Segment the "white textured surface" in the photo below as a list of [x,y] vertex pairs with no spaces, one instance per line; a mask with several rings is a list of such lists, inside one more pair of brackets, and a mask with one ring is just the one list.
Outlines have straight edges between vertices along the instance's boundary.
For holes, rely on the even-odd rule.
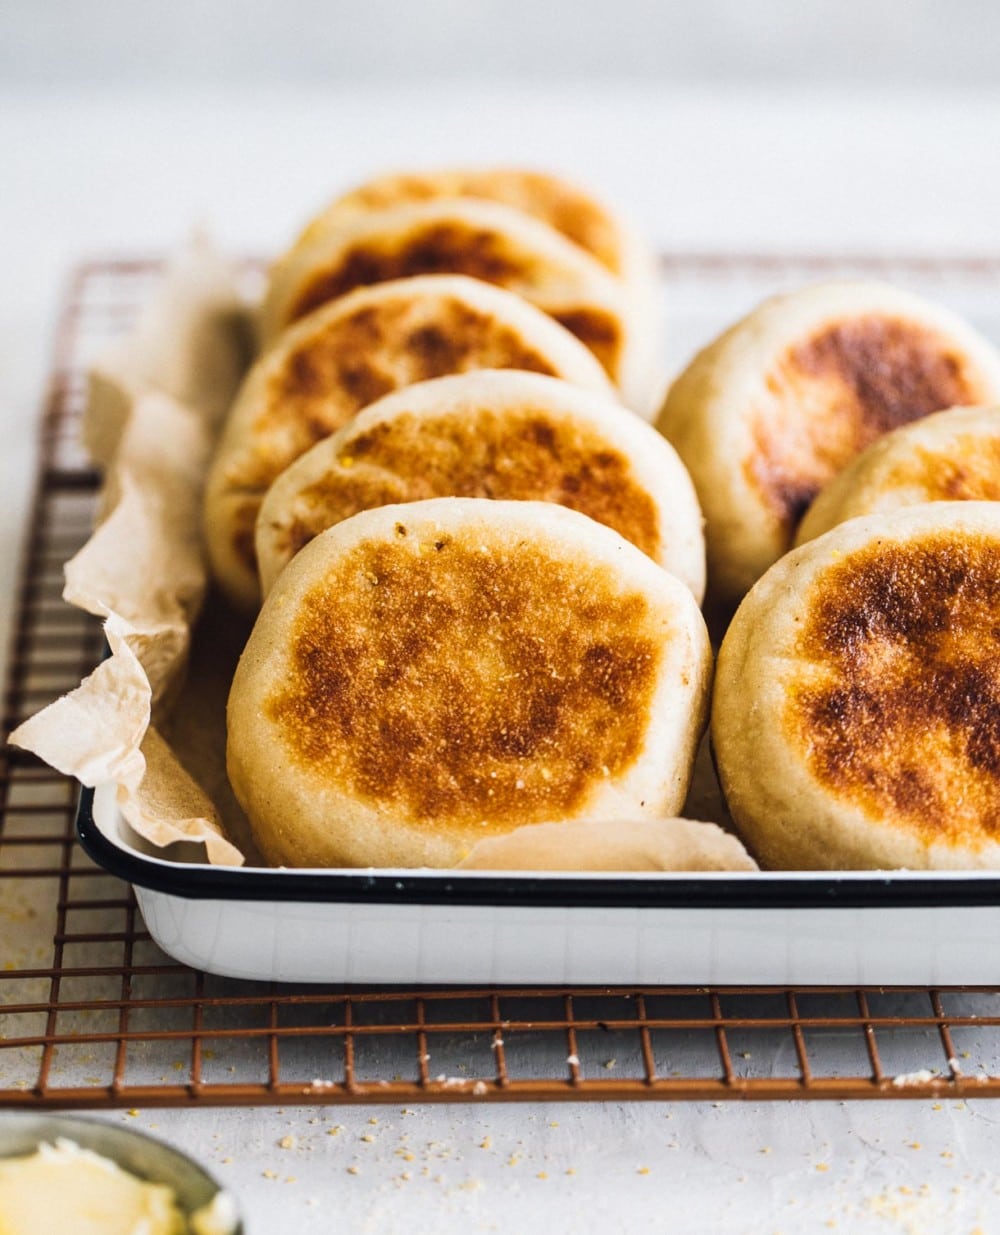
[[[208,218],[233,249],[273,250],[332,188],[387,165],[477,158],[535,162],[566,170],[627,205],[657,242],[669,246],[1000,251],[1000,94],[834,95],[585,90],[556,96],[533,89],[413,90],[408,92],[131,94],[92,96],[0,93],[0,263],[0,428],[3,432],[0,579],[4,640],[33,458],[33,429],[63,271],[74,258],[97,251],[164,248],[196,219]],[[250,1235],[274,1231],[480,1232],[669,1230],[678,1234],[845,1230],[853,1233],[990,1232],[1000,1227],[995,1175],[1000,1109],[987,1103],[901,1103],[466,1107],[401,1109],[145,1111],[130,1117],[204,1159],[237,1192],[248,1214]],[[976,1059],[975,1065],[1000,1071],[999,1059]]]
[[668,1232],[672,1235],[771,1235],[837,1230],[852,1235],[989,1235],[998,1229],[1000,1193],[995,1166],[1000,1110],[988,1103],[875,1103],[867,1104],[638,1104],[627,1106],[537,1104],[486,1109],[465,1106],[301,1108],[255,1113],[227,1111],[152,1111],[111,1116],[197,1152],[210,1171],[238,1193],[249,1216],[249,1235],[274,1232],[445,1233],[525,1235],[535,1232]]

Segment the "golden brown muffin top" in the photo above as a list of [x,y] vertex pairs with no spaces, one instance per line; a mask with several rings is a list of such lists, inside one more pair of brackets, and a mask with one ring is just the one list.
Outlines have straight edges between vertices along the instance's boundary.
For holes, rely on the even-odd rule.
[[346,791],[432,829],[488,821],[498,829],[576,810],[596,785],[627,770],[641,753],[667,632],[642,591],[624,589],[608,565],[553,555],[543,542],[483,546],[476,531],[419,536],[400,519],[391,540],[366,540],[353,547],[304,595],[291,624],[288,683],[273,691],[263,706],[291,760],[319,781],[333,780]]
[[308,228],[303,238],[325,225],[327,218],[407,203],[450,197],[471,197],[495,201],[521,210],[545,222],[594,256],[613,273],[621,275],[623,266],[621,245],[616,228],[607,212],[585,192],[550,174],[518,168],[493,168],[489,169],[449,169],[442,171],[391,174],[375,178],[341,197]]
[[744,462],[744,474],[791,533],[819,490],[860,451],[884,433],[936,411],[956,405],[977,403],[987,394],[978,375],[945,336],[930,327],[899,317],[873,313],[829,323],[810,337],[791,346],[767,375],[765,403],[752,425],[753,449]]
[[902,542],[875,542],[834,562],[816,576],[805,599],[806,614],[794,653],[802,660],[782,718],[787,741],[802,751],[811,774],[832,792],[869,814],[915,833],[922,841],[974,847],[1000,836],[1000,539],[980,533],[939,531]]
[[286,524],[275,531],[277,549],[289,558],[324,529],[366,508],[442,496],[549,501],[574,509],[612,528],[655,559],[663,540],[655,501],[634,474],[632,462],[597,430],[583,423],[526,405],[500,414],[485,405],[447,411],[435,416],[399,413],[348,439],[327,472],[297,492]]
[[916,447],[908,458],[901,460],[887,473],[884,484],[887,489],[913,486],[919,488],[928,500],[1000,500],[1000,414],[996,414],[996,435],[980,434],[962,435],[949,440],[945,449]]

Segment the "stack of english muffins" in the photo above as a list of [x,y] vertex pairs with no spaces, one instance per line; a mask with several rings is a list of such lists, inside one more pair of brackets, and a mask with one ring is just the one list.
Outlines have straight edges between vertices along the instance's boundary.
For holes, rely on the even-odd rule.
[[712,657],[701,600],[721,627],[740,606],[722,643],[712,705],[712,738],[721,782],[739,835],[763,863],[775,867],[989,865],[1000,860],[1000,616],[988,617],[1000,593],[1000,518],[983,499],[1000,480],[987,405],[1000,402],[1000,358],[982,338],[945,311],[878,284],[828,284],[767,303],[704,350],[672,384],[655,423],[659,326],[653,263],[627,226],[586,192],[547,174],[509,169],[383,176],[325,207],[272,269],[260,317],[261,350],[231,409],[206,486],[205,533],[214,576],[232,603],[256,617],[230,691],[228,775],[266,860],[285,866],[422,866],[503,865],[508,836],[536,827],[547,867],[588,836],[661,820],[677,869],[754,869],[739,841],[680,818],[710,706]]

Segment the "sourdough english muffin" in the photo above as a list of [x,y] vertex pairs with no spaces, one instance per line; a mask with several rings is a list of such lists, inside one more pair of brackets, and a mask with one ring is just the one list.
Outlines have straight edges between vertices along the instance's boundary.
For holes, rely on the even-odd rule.
[[391,391],[428,378],[480,368],[529,370],[559,378],[612,396],[612,387],[592,354],[565,329],[515,295],[471,278],[440,275],[389,282],[357,291],[323,307],[290,329],[253,367],[238,392],[207,479],[204,522],[207,548],[215,577],[234,604],[250,610],[260,602],[253,532],[262,498],[275,477],[317,441],[337,430],[363,407]]
[[925,502],[960,500],[1000,501],[1000,406],[956,408],[934,414],[892,432],[869,447],[825,487],[809,509],[798,530],[796,542],[800,544],[817,537],[847,519]]
[[791,546],[798,522],[816,495],[852,458],[882,434],[942,408],[1000,400],[1000,357],[990,344],[950,312],[903,291],[877,283],[845,282],[814,286],[769,300],[699,354],[671,387],[657,423],[690,470],[706,517],[709,595],[723,606],[735,604],[759,576]]
[[361,212],[330,228],[320,228],[274,267],[261,314],[262,337],[267,343],[289,325],[317,307],[360,286],[430,273],[456,273],[474,277],[517,293],[562,324],[592,351],[629,402],[647,395],[654,337],[645,316],[648,305],[639,305],[626,287],[591,255],[546,224],[507,205],[469,198],[432,200]]
[[740,606],[720,651],[713,704],[712,737],[721,784],[737,828],[763,865],[786,869],[997,868],[1000,859],[1000,506],[985,502],[939,502],[851,520],[786,556],[763,577]]
[[291,251],[360,214],[399,205],[448,198],[479,198],[507,205],[543,221],[589,253],[616,276],[628,282],[640,269],[652,267],[651,258],[643,249],[631,228],[614,212],[582,188],[550,173],[510,167],[506,168],[451,168],[389,173],[371,179],[337,198],[314,218],[302,232]]
[[692,484],[675,451],[655,430],[610,398],[552,378],[522,372],[484,370],[415,384],[373,403],[336,434],[317,444],[282,473],[265,496],[256,527],[256,547],[262,590],[265,596],[290,558],[321,531],[367,508],[444,496],[547,501],[567,506],[613,528],[682,580],[700,602],[704,587],[704,545],[700,512]]
[[688,589],[612,530],[556,504],[449,498],[379,508],[356,515],[321,534],[292,560],[267,598],[235,674],[227,711],[229,776],[263,854],[272,863],[293,866],[453,866],[481,839],[544,820],[674,815],[683,803],[705,714],[711,657],[703,619]]

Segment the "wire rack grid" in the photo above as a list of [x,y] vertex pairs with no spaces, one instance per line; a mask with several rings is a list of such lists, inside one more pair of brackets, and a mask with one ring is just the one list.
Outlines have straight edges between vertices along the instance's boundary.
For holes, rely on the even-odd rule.
[[[74,840],[77,785],[23,753],[7,748],[0,756],[0,1105],[79,1107],[178,1105],[594,1099],[746,1099],[1000,1096],[1000,990],[986,989],[416,989],[300,988],[236,981],[190,970],[161,953],[144,929],[130,888],[91,863]],[[82,266],[73,275],[58,329],[54,366],[42,418],[39,474],[16,606],[3,724],[5,732],[89,673],[102,648],[98,622],[61,602],[62,565],[90,534],[99,480],[78,445],[87,366],[99,349],[131,326],[161,267],[154,260],[100,260]],[[822,274],[877,273],[957,295],[980,320],[999,299],[1000,260],[730,257],[707,254],[663,257],[664,281],[678,320],[674,346],[679,355],[766,290]]]

